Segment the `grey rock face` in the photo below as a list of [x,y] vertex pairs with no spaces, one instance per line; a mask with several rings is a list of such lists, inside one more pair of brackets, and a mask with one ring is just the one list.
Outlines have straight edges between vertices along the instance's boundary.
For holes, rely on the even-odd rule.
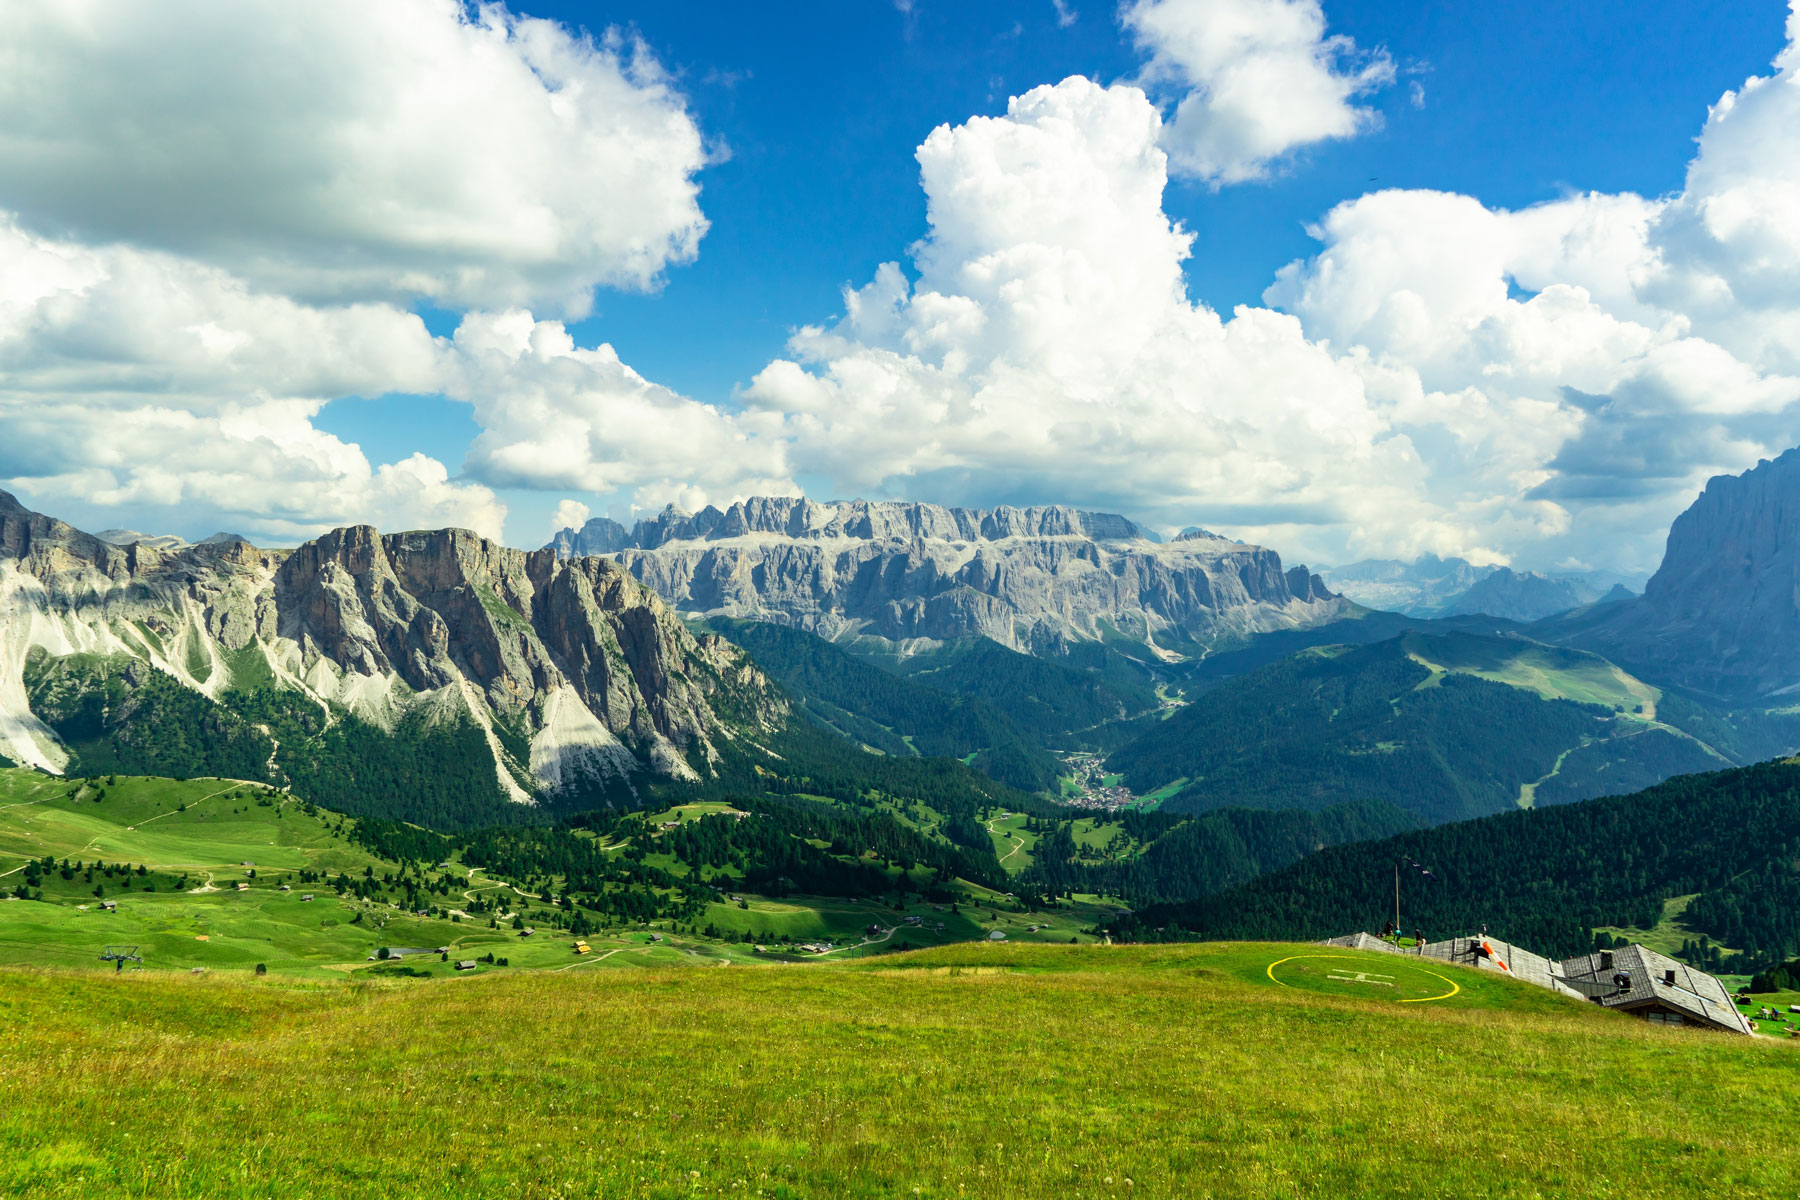
[[633,545],[632,533],[617,521],[602,517],[589,520],[579,530],[567,529],[558,532],[549,547],[561,558],[589,555],[610,554]]
[[1800,690],[1800,450],[1792,450],[1741,475],[1713,477],[1697,500],[1672,525],[1664,558],[1639,599],[1603,605],[1568,622],[1558,636],[1597,649],[1652,679],[1678,683],[1724,697],[1766,696]]
[[[17,760],[55,769],[66,759],[47,730],[29,714],[20,680],[30,650],[131,655],[212,696],[230,686],[247,653],[261,662],[255,673],[386,725],[413,709],[470,717],[487,732],[503,788],[515,798],[644,770],[691,777],[716,760],[720,741],[771,730],[787,718],[786,703],[738,650],[716,637],[696,638],[670,609],[611,560],[512,550],[460,529],[384,535],[367,526],[338,529],[291,551],[262,551],[240,539],[212,541],[165,554],[141,542],[117,547],[28,510],[0,491],[0,747]],[[511,749],[528,742],[530,762]]]
[[[852,631],[896,640],[984,635],[1016,649],[1045,652],[1074,641],[1123,636],[1175,653],[1192,653],[1254,632],[1316,625],[1345,614],[1348,606],[1304,567],[1285,571],[1277,553],[1199,532],[1163,546],[1127,518],[1057,506],[979,510],[896,502],[821,503],[798,498],[756,498],[691,515],[672,508],[636,525],[625,548],[609,551],[632,575],[680,610],[778,620],[829,637]],[[577,553],[583,535],[569,529],[549,547],[559,555]]]

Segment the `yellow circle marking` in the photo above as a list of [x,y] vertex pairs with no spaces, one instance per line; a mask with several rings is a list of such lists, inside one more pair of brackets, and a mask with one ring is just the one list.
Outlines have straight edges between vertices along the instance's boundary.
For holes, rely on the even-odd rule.
[[[1420,1003],[1448,999],[1460,993],[1460,985],[1437,972],[1412,963],[1403,963],[1394,965],[1403,965],[1422,972],[1438,979],[1449,986],[1450,990],[1441,994],[1422,998],[1403,998],[1400,1003]],[[1352,961],[1362,961],[1346,955],[1294,955],[1269,964],[1266,972],[1269,978],[1280,986],[1294,987],[1283,982],[1274,975],[1275,968],[1288,962],[1303,959],[1328,959]]]

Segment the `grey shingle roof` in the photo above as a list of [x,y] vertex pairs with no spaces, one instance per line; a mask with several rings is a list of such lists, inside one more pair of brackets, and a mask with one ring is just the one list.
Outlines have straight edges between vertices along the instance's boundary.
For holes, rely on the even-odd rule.
[[[1610,965],[1603,965],[1602,951],[1557,962],[1498,937],[1461,937],[1427,944],[1421,948],[1400,947],[1364,932],[1328,939],[1326,945],[1404,955],[1415,955],[1511,976],[1573,998],[1588,1000],[1587,991],[1599,991],[1598,1002],[1604,1006],[1628,1011],[1658,1004],[1706,1026],[1749,1035],[1753,1031],[1722,983],[1709,974],[1636,943],[1610,951]],[[1616,991],[1612,982],[1616,973],[1630,976],[1630,987]],[[1484,941],[1493,949],[1492,957],[1478,955],[1474,949]],[[1586,991],[1578,990],[1565,981],[1588,982]]]
[[[1627,974],[1631,981],[1626,989],[1601,996],[1598,1002],[1607,1007],[1629,1010],[1658,1003],[1702,1024],[1746,1034],[1752,1032],[1745,1018],[1739,1013],[1723,984],[1709,974],[1643,946],[1634,944],[1608,951],[1578,956],[1561,963],[1560,973],[1569,978],[1610,984],[1616,974]],[[1672,971],[1674,983],[1667,982]]]
[[1364,931],[1329,939],[1321,944],[1331,946],[1396,954],[1407,953],[1404,949]]

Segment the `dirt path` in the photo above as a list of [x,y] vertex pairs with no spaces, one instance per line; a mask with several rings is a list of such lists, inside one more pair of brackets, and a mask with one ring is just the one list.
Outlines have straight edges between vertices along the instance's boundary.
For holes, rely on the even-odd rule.
[[572,968],[596,963],[624,951],[639,948],[634,946],[628,945],[615,948],[604,953],[590,958],[585,957],[561,967],[553,968],[551,973],[568,970]]
[[833,955],[855,950],[863,947],[888,941],[902,926],[893,925],[884,934],[877,938],[870,939],[866,938],[862,941],[854,944],[832,950],[814,957],[823,959]]
[[[1012,842],[1012,847],[1007,854],[999,858],[1000,864],[1004,867],[1005,863],[1024,846],[1023,838],[1007,839]],[[988,822],[987,829],[991,836],[997,836],[997,832],[994,826],[1000,818],[993,818]]]
[[[186,805],[186,809],[191,809],[207,801],[235,790],[240,787],[245,786],[244,782],[240,781],[234,783],[230,786],[200,798],[191,804]],[[127,831],[131,831],[165,817],[186,811],[182,808],[177,808],[146,819],[137,825],[125,827]]]

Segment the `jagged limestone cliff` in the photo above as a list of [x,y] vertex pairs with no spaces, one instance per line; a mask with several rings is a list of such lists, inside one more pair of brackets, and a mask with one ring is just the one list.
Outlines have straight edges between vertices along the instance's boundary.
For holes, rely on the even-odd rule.
[[1741,699],[1790,695],[1800,689],[1800,450],[1791,450],[1738,476],[1716,476],[1672,525],[1662,563],[1639,598],[1577,614],[1550,632],[1554,637],[1597,650],[1651,680],[1676,684],[1717,697]]
[[[403,723],[472,723],[485,741],[499,793],[520,802],[559,792],[627,787],[642,773],[689,779],[708,772],[727,742],[757,738],[787,720],[786,703],[742,653],[720,638],[693,635],[668,607],[610,560],[511,550],[459,529],[382,535],[368,526],[339,529],[290,551],[260,549],[238,538],[162,551],[144,541],[118,547],[27,509],[0,491],[0,754],[54,772],[69,763],[69,749],[33,705],[31,685],[67,722],[105,725],[117,715],[83,692],[84,680],[105,679],[129,692],[146,666],[211,699],[269,689],[308,697],[329,725],[333,712],[388,731]],[[279,774],[284,749],[271,750],[271,774]]]
[[682,611],[777,620],[829,637],[852,632],[897,640],[986,636],[1015,649],[1046,652],[1075,641],[1124,637],[1168,654],[1196,654],[1254,633],[1316,625],[1347,615],[1350,606],[1302,567],[1285,571],[1277,553],[1199,531],[1164,545],[1126,518],[1057,507],[974,510],[913,503],[857,501],[825,504],[792,498],[757,498],[691,515],[671,509],[629,531],[605,518],[559,534],[549,547],[561,556],[608,555]]

